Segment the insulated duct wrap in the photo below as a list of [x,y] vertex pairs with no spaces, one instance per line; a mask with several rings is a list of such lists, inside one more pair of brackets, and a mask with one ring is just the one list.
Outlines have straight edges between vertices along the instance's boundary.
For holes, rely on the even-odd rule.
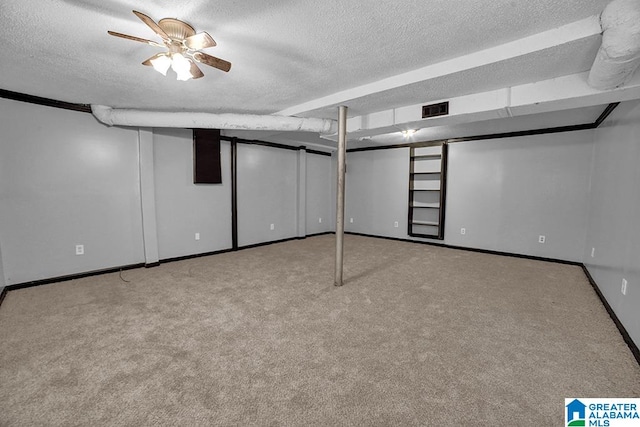
[[114,109],[108,106],[92,105],[91,109],[94,116],[103,123],[110,126],[114,125],[140,127],[171,128],[202,128],[248,130],[281,131],[295,131],[325,133],[336,133],[338,124],[335,120],[312,118],[303,118],[286,116],[264,115],[236,114],[227,113],[221,114],[194,112],[170,112],[148,111],[129,109]]
[[591,69],[588,80],[590,86],[600,90],[610,90],[620,86],[628,81],[640,64],[640,0],[613,0],[605,9],[601,15],[600,19],[603,32],[602,43]]

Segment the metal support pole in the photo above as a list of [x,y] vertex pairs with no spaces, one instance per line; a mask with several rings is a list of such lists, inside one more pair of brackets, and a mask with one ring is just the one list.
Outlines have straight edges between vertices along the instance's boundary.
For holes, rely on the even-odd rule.
[[339,106],[338,136],[338,156],[337,179],[336,237],[335,285],[336,286],[343,286],[343,249],[344,227],[344,211],[345,189],[346,132],[347,106]]

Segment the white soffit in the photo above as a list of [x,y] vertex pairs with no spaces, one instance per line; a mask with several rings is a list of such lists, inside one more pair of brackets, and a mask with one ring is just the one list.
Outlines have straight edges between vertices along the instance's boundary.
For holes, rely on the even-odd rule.
[[477,136],[535,130],[594,123],[606,108],[606,104],[576,109],[570,109],[561,111],[487,120],[453,125],[436,126],[417,130],[414,134],[405,138],[399,131],[375,136],[362,140],[349,140],[349,148],[357,148],[398,144],[426,141]]

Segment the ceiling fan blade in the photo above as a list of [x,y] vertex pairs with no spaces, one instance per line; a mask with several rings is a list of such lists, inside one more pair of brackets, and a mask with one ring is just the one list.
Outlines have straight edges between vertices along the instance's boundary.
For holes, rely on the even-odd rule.
[[190,71],[193,79],[197,79],[203,77],[204,75],[203,73],[194,61],[190,60],[191,66]]
[[230,70],[232,64],[229,62],[213,56],[206,54],[202,52],[195,52],[192,57],[197,61],[221,70],[227,72]]
[[214,40],[207,32],[202,32],[189,37],[184,40],[185,45],[190,49],[194,50],[198,50],[210,47],[216,46],[216,42]]
[[159,53],[155,55],[142,62],[142,65],[149,66],[153,66],[152,62],[151,61],[163,56],[166,56],[166,53]]
[[162,45],[156,42],[150,40],[137,37],[120,33],[112,31],[107,31],[110,35],[130,40],[136,41],[154,46],[160,47],[164,47],[164,45]]
[[162,39],[166,41],[170,41],[170,38],[160,26],[148,16],[140,12],[133,10],[133,13],[162,38]]

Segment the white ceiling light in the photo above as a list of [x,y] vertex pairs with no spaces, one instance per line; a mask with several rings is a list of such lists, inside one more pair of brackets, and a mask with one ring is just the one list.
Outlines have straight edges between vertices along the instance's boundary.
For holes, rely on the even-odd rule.
[[191,66],[191,62],[179,53],[172,54],[171,68],[176,72],[177,76],[177,80],[186,81],[193,77],[190,71]]
[[168,70],[172,64],[172,61],[170,57],[166,55],[160,55],[155,58],[150,60],[151,63],[154,69],[165,76],[166,76]]
[[413,135],[418,131],[414,129],[407,129],[409,130],[404,130],[401,132],[404,137],[407,138],[411,137]]

